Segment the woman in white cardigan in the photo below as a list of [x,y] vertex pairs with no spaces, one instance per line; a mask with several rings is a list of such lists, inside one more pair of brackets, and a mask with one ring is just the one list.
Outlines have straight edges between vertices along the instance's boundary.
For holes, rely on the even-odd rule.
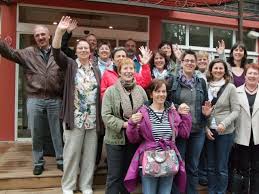
[[[238,116],[239,110],[240,112],[240,107],[237,102],[238,102],[236,88],[233,84],[229,82],[230,77],[227,65],[223,60],[219,59],[215,59],[209,64],[208,89],[208,93],[209,101],[207,104],[211,103],[210,111],[206,111],[210,116],[206,131],[208,140],[207,143],[208,167],[208,188],[209,194],[222,194],[226,193],[228,182],[228,165],[229,155],[231,148],[233,144],[234,136],[234,121]],[[203,109],[209,109],[204,106]]]
[[[237,170],[234,176],[234,180],[233,183],[237,184],[232,188],[236,189],[232,191],[236,194],[241,194],[246,193],[255,194],[259,193],[259,92],[258,88],[259,76],[259,64],[248,64],[245,69],[245,83],[237,89],[238,99],[241,109],[239,116],[236,122],[236,129],[235,136],[236,150],[235,152],[238,158]],[[248,186],[250,181],[250,187]]]

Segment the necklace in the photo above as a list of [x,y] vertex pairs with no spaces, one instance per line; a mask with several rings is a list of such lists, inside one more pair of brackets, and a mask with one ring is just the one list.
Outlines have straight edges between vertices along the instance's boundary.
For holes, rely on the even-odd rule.
[[252,90],[248,89],[246,85],[245,84],[245,89],[250,93],[254,93],[258,88],[258,84],[256,88]]

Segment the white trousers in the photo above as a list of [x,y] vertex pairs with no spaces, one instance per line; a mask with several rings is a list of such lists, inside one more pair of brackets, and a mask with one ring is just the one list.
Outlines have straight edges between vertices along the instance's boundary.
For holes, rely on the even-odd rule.
[[64,167],[64,171],[62,179],[62,190],[76,190],[77,177],[79,173],[79,189],[82,191],[89,191],[91,194],[92,188],[93,178],[96,158],[97,146],[97,138],[96,129],[88,130],[75,128],[71,130],[64,130],[64,141],[65,143],[63,153]]

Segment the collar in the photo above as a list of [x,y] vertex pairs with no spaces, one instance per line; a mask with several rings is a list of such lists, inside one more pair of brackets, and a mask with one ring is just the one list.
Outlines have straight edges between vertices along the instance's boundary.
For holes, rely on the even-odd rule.
[[[76,60],[77,65],[78,63],[78,68],[82,68],[83,65],[82,64],[78,58]],[[92,65],[90,61],[89,60],[89,64],[90,70],[92,67]]]

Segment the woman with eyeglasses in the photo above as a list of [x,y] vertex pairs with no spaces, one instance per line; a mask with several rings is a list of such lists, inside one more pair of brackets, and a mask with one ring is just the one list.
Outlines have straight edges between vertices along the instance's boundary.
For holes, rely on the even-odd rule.
[[128,194],[123,182],[131,160],[133,155],[135,152],[137,147],[129,142],[126,135],[126,129],[128,125],[128,121],[132,115],[136,113],[138,109],[142,106],[147,99],[147,96],[144,90],[141,86],[137,85],[136,81],[134,77],[135,71],[135,65],[132,59],[126,58],[121,59],[123,60],[118,61],[117,70],[119,77],[114,85],[113,85],[106,90],[103,98],[102,109],[102,118],[105,125],[106,129],[104,140],[106,146],[107,154],[107,159],[108,169],[106,185],[106,194]]
[[63,105],[61,115],[63,121],[64,131],[64,151],[63,155],[64,161],[64,171],[61,183],[63,194],[73,194],[73,190],[76,190],[78,181],[79,188],[83,194],[93,194],[92,185],[96,158],[97,144],[97,133],[99,133],[99,129],[103,129],[101,120],[100,83],[101,75],[99,69],[91,64],[90,59],[90,47],[87,41],[81,38],[76,44],[75,50],[77,57],[75,60],[65,55],[60,49],[62,36],[69,26],[72,20],[67,16],[63,16],[58,25],[55,34],[52,45],[53,49],[53,55],[56,62],[66,72],[65,77],[65,82],[63,98]]
[[[205,79],[200,78],[196,75],[195,71],[197,64],[197,57],[194,51],[190,50],[186,50],[182,55],[182,68],[177,76],[171,76],[169,83],[168,101],[173,102],[175,106],[178,110],[178,112],[189,110],[191,114],[192,118],[192,127],[189,139],[185,139],[178,137],[176,140],[176,144],[178,149],[186,163],[187,179],[187,183],[186,194],[198,194],[197,188],[198,182],[198,167],[200,155],[204,144],[205,138],[205,128],[207,121],[206,112],[202,112],[202,107],[208,99],[208,96]],[[171,193],[178,193],[174,188]]]
[[211,109],[207,107],[210,117],[208,124],[206,128],[206,132],[208,140],[207,142],[208,170],[208,190],[209,194],[220,193],[225,193],[227,189],[228,181],[228,164],[230,151],[233,144],[234,132],[235,129],[234,124],[235,119],[237,118],[240,110],[240,106],[238,104],[238,99],[237,95],[236,88],[230,81],[230,76],[226,62],[220,59],[215,59],[209,64],[208,89],[208,96],[212,106]]
[[[108,87],[113,86],[111,85],[115,84],[118,79],[119,75],[118,76],[117,66],[120,60],[121,60],[127,57],[127,52],[125,48],[123,47],[116,47],[112,53],[112,57],[113,63],[114,64],[113,69],[107,69],[104,73],[101,82],[101,95],[103,98],[104,93]],[[148,87],[151,82],[151,74],[149,64],[148,64],[152,56],[152,52],[146,47],[140,47],[140,49],[141,55],[139,56],[141,64],[142,64],[142,69],[141,73],[134,73],[134,77],[136,81],[137,84],[141,86],[145,89]]]

